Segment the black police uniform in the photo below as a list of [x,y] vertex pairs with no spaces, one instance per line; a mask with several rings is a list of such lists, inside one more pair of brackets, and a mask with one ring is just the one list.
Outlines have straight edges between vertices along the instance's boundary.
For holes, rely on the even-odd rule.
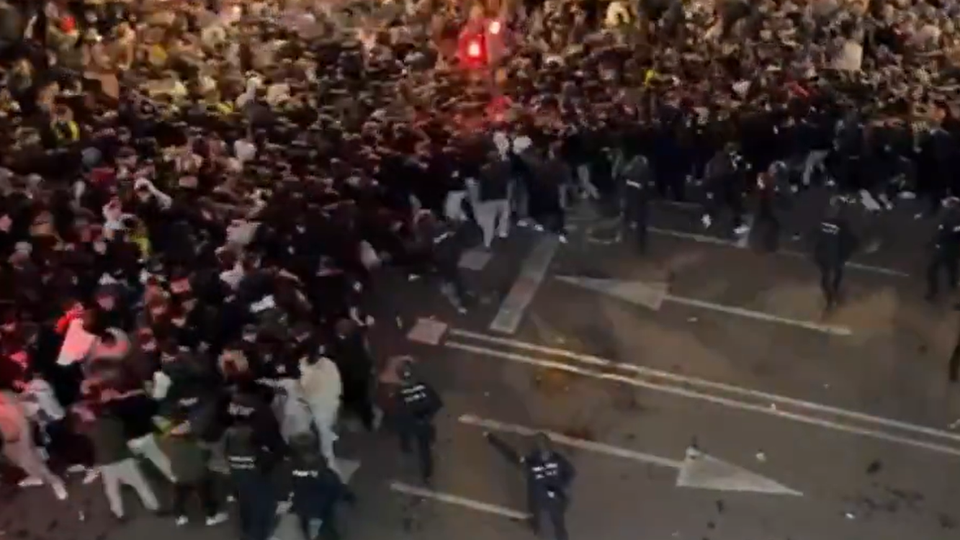
[[254,441],[253,430],[249,425],[236,425],[227,430],[225,441],[225,457],[228,466],[240,509],[241,532],[243,540],[269,540],[274,529],[277,503],[276,492],[268,474],[270,458],[263,447],[258,447]]
[[568,536],[565,524],[565,512],[568,506],[569,498],[566,492],[576,473],[572,464],[563,456],[552,450],[538,449],[523,457],[519,457],[518,453],[509,445],[493,434],[487,433],[485,437],[492,447],[512,463],[519,463],[524,469],[527,493],[528,509],[531,515],[531,525],[535,533],[539,534],[542,520],[546,516],[551,522],[557,540],[566,540]]
[[432,447],[435,437],[435,428],[433,424],[433,420],[436,414],[443,406],[441,399],[434,389],[422,382],[415,382],[401,387],[396,396],[397,402],[395,407],[397,426],[400,438],[401,447],[404,452],[409,452],[411,439],[415,442],[421,476],[425,483],[430,481],[433,470]]
[[575,474],[575,470],[570,462],[559,453],[551,451],[546,452],[536,451],[523,458],[522,462],[527,479],[527,489],[528,507],[532,517],[531,525],[538,535],[541,528],[541,522],[545,517],[551,521],[556,540],[566,540],[568,536],[565,523],[565,512],[568,506],[569,498],[566,492]]
[[649,184],[650,168],[645,156],[639,155],[633,158],[626,166],[623,172],[623,179],[624,183],[623,192],[624,221],[634,232],[637,249],[642,253],[646,251],[647,245],[649,217]]
[[298,463],[291,469],[292,512],[297,516],[306,539],[313,538],[311,522],[318,519],[321,523],[321,531],[331,538],[340,538],[335,523],[335,506],[339,500],[355,501],[354,496],[336,473],[327,466],[321,457],[313,463]]
[[827,218],[820,223],[817,233],[815,249],[815,260],[821,273],[821,286],[828,309],[836,305],[843,276],[843,268],[848,258],[852,252],[855,240],[846,221],[841,218]]
[[946,272],[948,286],[952,289],[956,289],[958,282],[958,259],[960,259],[960,216],[955,210],[950,209],[939,225],[933,241],[932,251],[926,274],[927,284],[927,298],[933,300],[939,292],[939,288],[941,269]]

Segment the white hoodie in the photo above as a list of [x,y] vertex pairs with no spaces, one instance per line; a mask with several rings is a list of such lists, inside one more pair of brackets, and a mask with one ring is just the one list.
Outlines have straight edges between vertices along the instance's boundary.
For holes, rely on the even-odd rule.
[[325,424],[317,427],[321,429],[335,424],[340,406],[342,393],[342,383],[340,374],[336,365],[328,358],[322,356],[316,364],[311,365],[302,359],[300,363],[301,377],[300,381],[304,399],[307,403],[316,422]]

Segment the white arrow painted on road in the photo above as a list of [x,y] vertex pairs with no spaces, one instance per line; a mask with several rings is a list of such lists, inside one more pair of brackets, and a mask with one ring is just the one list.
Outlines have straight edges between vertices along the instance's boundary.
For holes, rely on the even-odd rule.
[[555,443],[578,449],[632,460],[656,466],[671,468],[678,471],[676,486],[681,487],[725,491],[748,492],[783,495],[802,496],[801,492],[792,489],[765,477],[701,452],[692,448],[687,450],[685,458],[681,461],[568,436],[560,433],[480,418],[470,414],[459,417],[459,422],[492,431],[527,436],[545,434]]
[[648,282],[569,276],[555,276],[560,281],[610,296],[657,311],[664,302],[669,302],[738,316],[751,319],[787,325],[838,336],[852,336],[851,328],[777,316],[768,313],[669,294],[667,284],[662,282]]

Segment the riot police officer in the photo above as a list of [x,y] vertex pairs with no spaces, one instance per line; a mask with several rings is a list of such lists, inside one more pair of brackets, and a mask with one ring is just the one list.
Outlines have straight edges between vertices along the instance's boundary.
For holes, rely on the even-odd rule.
[[[353,503],[357,499],[336,473],[330,467],[317,449],[317,442],[312,434],[305,434],[296,437],[291,441],[292,451],[291,486],[291,509],[297,517],[305,538],[311,540],[317,536],[317,532],[323,532],[328,538],[335,539],[340,537],[335,522],[335,513],[336,503],[343,500]],[[319,531],[315,525],[319,523]]]
[[521,458],[517,454],[510,446],[489,433],[484,433],[487,440],[510,461],[521,464],[525,472],[528,508],[531,515],[531,526],[538,536],[544,519],[548,519],[552,525],[556,540],[567,540],[568,536],[565,521],[565,515],[569,502],[568,489],[576,473],[572,464],[563,456],[553,449],[549,437],[544,434],[537,434],[534,439],[534,447],[530,453]]
[[946,272],[948,286],[952,289],[956,289],[958,282],[958,259],[960,259],[960,214],[956,208],[959,201],[956,197],[949,197],[944,202],[944,214],[933,239],[931,257],[926,271],[927,287],[926,299],[934,301],[939,291],[941,269]]
[[820,282],[822,291],[824,295],[827,310],[834,309],[839,299],[839,291],[843,276],[843,269],[855,246],[856,240],[846,220],[840,215],[840,199],[833,199],[828,209],[827,214],[817,229],[814,257],[820,271]]
[[633,229],[637,248],[640,253],[645,253],[647,246],[649,215],[649,203],[650,169],[648,161],[644,155],[637,154],[624,166],[622,174],[623,186],[623,207],[624,223],[627,229]]
[[415,378],[410,363],[405,363],[398,368],[401,384],[395,398],[396,423],[400,439],[401,449],[406,453],[410,452],[411,440],[415,446],[421,477],[425,484],[429,484],[433,470],[432,446],[437,432],[433,423],[435,416],[444,405],[437,392],[429,385]]
[[243,540],[268,540],[274,528],[277,502],[274,486],[269,477],[269,464],[272,460],[268,450],[256,444],[254,430],[250,424],[238,424],[229,428],[225,435],[225,457],[236,494],[240,512],[241,532]]

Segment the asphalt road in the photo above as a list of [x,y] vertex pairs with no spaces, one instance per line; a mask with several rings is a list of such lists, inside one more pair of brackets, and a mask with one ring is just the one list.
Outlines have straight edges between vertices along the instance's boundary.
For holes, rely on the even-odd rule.
[[[488,447],[481,434],[489,429],[523,450],[532,430],[550,431],[578,469],[568,521],[572,538],[641,539],[937,540],[956,537],[958,490],[950,473],[960,460],[960,432],[952,431],[960,404],[944,373],[958,323],[946,302],[935,306],[922,301],[921,249],[903,233],[931,226],[901,215],[878,252],[856,259],[862,267],[849,270],[842,307],[824,319],[814,267],[800,255],[758,253],[750,244],[664,234],[652,235],[650,254],[638,258],[627,245],[604,242],[610,238],[588,215],[566,243],[550,249],[542,235],[524,230],[499,243],[482,269],[465,271],[479,302],[466,316],[455,313],[429,280],[410,283],[392,274],[382,278],[374,346],[379,357],[411,353],[421,362],[420,372],[439,389],[447,404],[438,421],[437,473],[430,491],[421,492],[411,460],[401,455],[392,433],[346,434],[339,453],[362,462],[352,481],[361,505],[343,512],[344,532],[350,538],[393,538],[507,540],[528,538],[520,472]],[[231,523],[210,530],[194,525],[175,531],[170,517],[143,516],[118,525],[109,518],[98,485],[74,489],[68,502],[58,503],[43,489],[5,495],[0,510],[0,536],[21,539],[103,540],[187,536],[237,538]],[[657,209],[653,225],[674,233],[704,235],[695,225],[696,210]],[[506,305],[520,315],[512,332],[490,330]],[[409,340],[413,328],[421,338],[434,328],[440,335],[435,344]]]

